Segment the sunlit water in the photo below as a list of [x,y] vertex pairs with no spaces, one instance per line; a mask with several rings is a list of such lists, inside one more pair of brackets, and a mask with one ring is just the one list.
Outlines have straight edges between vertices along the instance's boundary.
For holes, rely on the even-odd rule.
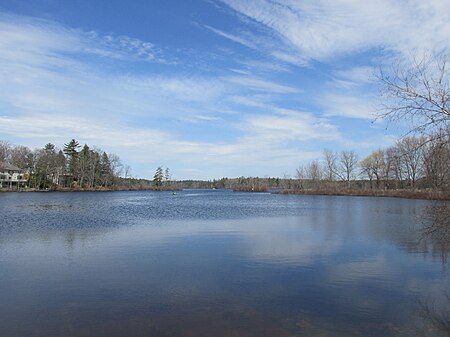
[[236,193],[224,190],[185,190],[174,195],[170,192],[60,193],[0,193],[0,336],[326,336],[446,336],[447,332],[433,324],[434,316],[444,317],[449,310],[450,273],[446,253],[420,237],[420,228],[424,222],[428,201],[381,198],[276,195],[263,193]]

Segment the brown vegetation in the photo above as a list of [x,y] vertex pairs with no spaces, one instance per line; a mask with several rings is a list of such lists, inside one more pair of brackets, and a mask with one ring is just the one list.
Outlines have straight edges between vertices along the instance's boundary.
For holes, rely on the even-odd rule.
[[347,196],[365,196],[388,197],[392,197],[412,199],[441,200],[450,200],[450,192],[427,190],[416,190],[402,189],[388,190],[364,189],[330,188],[319,188],[317,189],[305,189],[301,190],[297,189],[285,190],[278,192],[273,192],[277,194],[288,194],[311,195],[324,195]]
[[237,186],[233,188],[233,191],[238,192],[267,192],[268,190],[267,186],[260,185],[262,186]]

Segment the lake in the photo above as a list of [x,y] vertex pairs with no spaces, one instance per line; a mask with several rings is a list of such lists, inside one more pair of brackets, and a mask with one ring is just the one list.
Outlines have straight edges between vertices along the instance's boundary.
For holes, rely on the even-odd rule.
[[145,191],[132,192],[62,193],[1,193],[0,199],[0,336],[281,336],[448,336],[450,273],[447,244],[425,237],[422,230],[430,221],[432,202],[389,198],[278,195],[266,193],[239,193],[226,190],[185,190],[176,193]]

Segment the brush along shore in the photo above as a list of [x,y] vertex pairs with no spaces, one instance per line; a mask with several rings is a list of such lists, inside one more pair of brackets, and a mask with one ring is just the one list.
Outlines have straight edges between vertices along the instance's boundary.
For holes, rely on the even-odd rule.
[[362,196],[385,197],[391,197],[413,199],[438,200],[450,200],[450,192],[426,190],[406,190],[402,189],[392,190],[376,190],[340,189],[288,189],[272,193],[276,194],[284,194],[307,195],[319,195],[342,196]]

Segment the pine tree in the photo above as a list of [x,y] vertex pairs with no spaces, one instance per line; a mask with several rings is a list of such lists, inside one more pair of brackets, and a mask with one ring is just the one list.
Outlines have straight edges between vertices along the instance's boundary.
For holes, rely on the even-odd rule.
[[102,185],[106,187],[111,185],[112,183],[113,178],[113,174],[111,166],[111,163],[108,156],[104,151],[100,159],[100,173],[102,184]]
[[92,166],[91,163],[91,152],[89,147],[86,143],[79,154],[79,163],[80,187],[83,187],[89,175],[89,171]]
[[153,178],[153,182],[154,186],[158,186],[156,187],[162,186],[163,176],[164,178],[163,171],[163,170],[161,166],[159,166],[156,171]]
[[74,179],[75,180],[77,174],[78,164],[78,154],[77,150],[80,146],[78,142],[74,139],[72,139],[69,143],[65,144],[64,145],[64,150],[63,150],[68,159],[68,172],[72,177],[72,183]]

